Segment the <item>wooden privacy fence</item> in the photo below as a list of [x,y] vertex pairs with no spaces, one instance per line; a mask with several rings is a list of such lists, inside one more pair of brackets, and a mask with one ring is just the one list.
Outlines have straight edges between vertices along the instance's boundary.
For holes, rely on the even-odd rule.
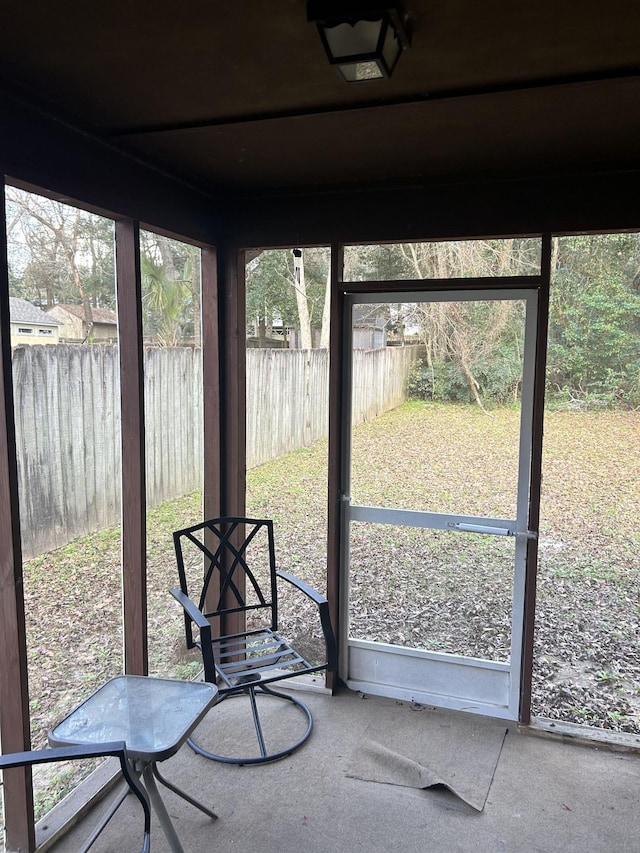
[[[17,347],[12,355],[23,555],[27,559],[63,546],[75,537],[120,524],[120,410],[118,351],[115,345]],[[247,350],[247,466],[251,468],[310,444],[328,435],[328,355],[325,350]],[[202,444],[201,353],[193,348],[145,349],[145,401],[147,498],[149,506],[189,493],[201,486]],[[406,400],[407,376],[418,351],[416,347],[354,351],[354,423],[370,419]]]
[[247,468],[252,468],[292,451],[310,445],[328,434],[328,350],[250,349],[247,354]]
[[411,366],[416,360],[422,348],[415,346],[407,347],[389,347],[371,350],[355,350],[352,368],[353,397],[352,402],[352,421],[354,425],[374,419],[384,412],[401,405],[407,398],[407,382]]

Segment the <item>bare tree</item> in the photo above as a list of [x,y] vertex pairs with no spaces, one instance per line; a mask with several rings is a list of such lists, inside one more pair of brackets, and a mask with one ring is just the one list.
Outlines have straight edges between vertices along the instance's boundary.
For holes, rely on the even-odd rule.
[[[420,328],[420,335],[425,346],[427,366],[432,373],[432,385],[436,362],[450,361],[460,370],[477,405],[488,414],[482,399],[480,382],[476,374],[476,365],[488,362],[511,326],[515,326],[517,310],[511,301],[497,300],[482,303],[452,300],[418,304],[414,310],[414,319]],[[463,241],[443,243],[405,244],[400,246],[400,255],[416,279],[444,279],[504,275],[519,270],[524,261],[515,253],[514,240],[500,241]]]
[[[7,199],[15,205],[24,228],[29,229],[28,219],[34,220],[52,234],[68,265],[74,285],[82,305],[85,324],[85,341],[90,337],[93,325],[93,317],[91,303],[86,292],[78,260],[83,212],[79,209],[30,193],[7,187]],[[53,295],[47,291],[47,302]]]

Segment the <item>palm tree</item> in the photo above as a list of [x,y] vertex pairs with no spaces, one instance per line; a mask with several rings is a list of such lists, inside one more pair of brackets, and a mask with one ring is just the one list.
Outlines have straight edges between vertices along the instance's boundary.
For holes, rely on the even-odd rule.
[[152,332],[158,344],[165,347],[179,346],[184,341],[184,328],[188,321],[193,294],[190,281],[179,279],[173,280],[168,277],[163,264],[156,263],[147,254],[141,254],[141,263],[143,302],[147,312],[146,322],[147,330]]

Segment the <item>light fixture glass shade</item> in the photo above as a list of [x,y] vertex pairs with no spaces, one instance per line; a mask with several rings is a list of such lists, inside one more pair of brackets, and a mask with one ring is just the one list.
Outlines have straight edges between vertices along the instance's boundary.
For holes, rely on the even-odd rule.
[[308,20],[315,23],[330,63],[335,66],[344,80],[348,82],[357,82],[390,77],[404,48],[409,47],[409,39],[400,9],[396,4],[367,6],[366,0],[347,0],[340,2],[333,0],[308,0],[307,7]]
[[402,45],[395,30],[392,26],[388,26],[386,31],[382,48],[382,57],[387,67],[389,76],[393,71],[403,49]]
[[325,27],[324,32],[329,50],[333,59],[337,61],[358,55],[369,54],[375,54],[377,49],[383,24],[383,19],[373,21],[362,20],[352,23],[347,22]]

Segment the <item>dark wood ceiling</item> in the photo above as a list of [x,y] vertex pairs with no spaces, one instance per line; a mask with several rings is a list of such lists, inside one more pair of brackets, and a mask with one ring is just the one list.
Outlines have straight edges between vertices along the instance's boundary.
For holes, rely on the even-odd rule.
[[62,4],[40,2],[3,4],[1,73],[5,86],[43,103],[50,110],[207,191],[269,192],[299,188],[544,176],[637,170],[640,165],[640,3],[636,0],[539,0],[535,3],[500,0],[407,0],[405,7],[411,23],[412,42],[391,79],[350,85],[343,83],[327,63],[317,33],[307,21],[304,0],[182,0],[178,2],[131,0],[67,0]]

